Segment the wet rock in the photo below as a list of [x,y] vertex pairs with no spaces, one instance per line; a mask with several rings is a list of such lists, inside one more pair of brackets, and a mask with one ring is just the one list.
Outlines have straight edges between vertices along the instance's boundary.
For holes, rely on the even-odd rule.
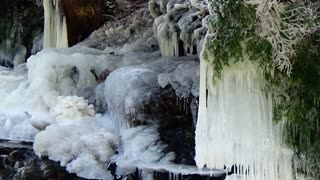
[[129,5],[129,9],[124,7],[123,9],[121,5],[117,6],[122,8],[121,12],[117,13],[102,26],[97,30],[93,32],[90,36],[81,43],[86,46],[103,50],[108,47],[117,48],[121,48],[124,44],[128,43],[132,43],[139,39],[143,37],[144,32],[150,31],[152,36],[152,32],[150,30],[153,24],[153,18],[151,17],[147,7],[147,3],[143,0],[139,1],[129,0],[131,1],[125,0],[123,6]]
[[17,180],[32,180],[61,179],[79,180],[83,179],[78,177],[74,174],[69,174],[64,168],[60,167],[58,162],[51,161],[47,159],[40,159],[36,156],[31,148],[9,148],[1,147],[0,143],[0,180],[2,179],[6,180],[10,179]]
[[[35,1],[17,0],[6,0],[2,1],[1,0],[0,13],[0,65],[8,67],[12,67],[17,64],[22,63],[32,54],[32,50],[34,45],[34,40],[41,32],[43,28],[43,10],[42,6]],[[18,58],[17,54],[20,54]]]
[[93,30],[98,29],[102,25],[103,25],[106,20],[104,16],[105,10],[106,8],[103,0],[62,0],[63,5],[64,13],[66,17],[68,33],[68,38],[69,46],[74,45],[83,40],[90,35]]
[[161,141],[168,145],[166,149],[167,152],[175,152],[176,158],[174,162],[178,164],[195,165],[194,158],[195,153],[194,150],[195,143],[194,138],[194,123],[192,111],[191,106],[191,102],[196,101],[197,98],[193,97],[190,93],[190,96],[186,98],[179,98],[172,87],[169,85],[162,89],[161,88],[160,94],[155,97],[152,103],[146,105],[145,112],[158,117],[159,131]]

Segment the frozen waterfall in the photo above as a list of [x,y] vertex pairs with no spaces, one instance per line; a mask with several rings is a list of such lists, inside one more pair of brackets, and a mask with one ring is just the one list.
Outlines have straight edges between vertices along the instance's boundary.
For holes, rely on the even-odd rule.
[[242,175],[243,179],[266,180],[292,180],[292,152],[283,146],[282,137],[282,130],[281,123],[275,125],[272,120],[273,112],[272,100],[269,93],[264,91],[264,85],[262,75],[257,66],[248,61],[242,62],[238,62],[224,69],[219,80],[213,84],[212,73],[212,67],[203,60],[201,62],[200,99],[199,112],[196,131],[196,155],[195,159],[198,167],[201,168],[205,167],[222,169],[226,166],[230,171],[233,166],[236,174]]
[[67,28],[66,19],[61,10],[61,5],[62,7],[60,0],[52,0],[54,1],[47,0],[43,0],[44,14],[45,21],[44,24],[44,29],[43,48],[63,48],[68,47],[68,39]]
[[[271,96],[265,89],[264,79],[257,65],[248,61],[234,63],[223,69],[220,80],[213,82],[212,66],[201,58],[199,71],[198,55],[202,48],[207,29],[201,22],[208,14],[207,1],[187,0],[183,1],[169,0],[149,0],[152,18],[143,15],[130,19],[130,28],[117,24],[118,28],[105,25],[95,32],[91,43],[102,49],[89,48],[88,40],[69,49],[66,19],[62,11],[61,0],[43,0],[45,18],[43,44],[44,50],[30,57],[26,63],[11,70],[0,66],[0,134],[0,138],[13,140],[32,141],[35,153],[39,156],[46,156],[66,167],[69,172],[85,178],[112,179],[114,175],[123,177],[140,169],[148,171],[164,171],[179,174],[190,174],[220,176],[233,168],[236,173],[226,179],[279,180],[292,180],[292,151],[284,146],[282,136],[283,122],[276,124],[272,121],[273,111],[273,104]],[[195,136],[195,161],[197,166],[175,164],[176,153],[166,151],[167,145],[162,142],[158,128],[158,115],[153,110],[159,107],[158,98],[166,87],[172,88],[177,98],[199,97],[199,108]],[[120,42],[127,31],[133,39],[120,45],[115,43],[107,47],[107,42]],[[146,26],[136,37],[131,35],[135,26]],[[112,174],[107,168],[113,163],[117,164],[116,174]],[[144,20],[153,23],[153,27],[148,27]],[[97,111],[97,107],[104,110],[101,112]],[[144,109],[151,112],[145,114]]]

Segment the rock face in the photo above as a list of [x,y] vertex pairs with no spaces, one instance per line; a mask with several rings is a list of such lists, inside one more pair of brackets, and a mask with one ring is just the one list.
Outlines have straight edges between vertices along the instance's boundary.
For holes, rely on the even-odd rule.
[[63,10],[66,17],[68,32],[68,36],[69,46],[74,45],[81,41],[90,35],[92,31],[98,28],[103,25],[106,19],[104,16],[104,14],[107,8],[105,5],[103,0],[63,0]]
[[[0,11],[0,64],[9,67],[13,67],[14,64],[22,63],[31,55],[33,51],[37,51],[40,49],[37,47],[37,39],[41,39],[41,32],[43,28],[43,9],[36,1],[14,0],[5,0],[1,2]],[[43,45],[40,45],[41,50]]]

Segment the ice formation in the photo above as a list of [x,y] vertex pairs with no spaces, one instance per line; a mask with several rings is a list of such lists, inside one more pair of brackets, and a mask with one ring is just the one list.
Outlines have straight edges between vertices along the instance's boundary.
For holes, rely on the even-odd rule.
[[264,82],[262,74],[257,66],[248,61],[236,63],[224,68],[220,80],[214,84],[212,82],[212,67],[203,60],[200,65],[201,69],[200,90],[200,102],[198,119],[196,131],[196,155],[195,159],[198,167],[217,168],[223,169],[226,166],[229,170],[234,165],[236,174],[242,175],[246,179],[261,179],[292,180],[292,152],[288,148],[284,147],[282,140],[282,130],[281,123],[277,125],[273,124],[272,100],[268,92],[264,91]]
[[[1,85],[0,93],[0,97],[2,100],[0,104],[0,138],[3,139],[31,141],[33,140],[34,136],[38,131],[29,123],[29,115],[22,110],[18,112],[17,107],[9,105],[12,104],[16,104],[21,101],[19,101],[19,97],[15,97],[12,93],[22,84],[26,81],[27,78],[25,65],[20,65],[13,70],[0,66],[0,87]],[[10,102],[14,100],[16,102]]]
[[206,28],[202,26],[202,19],[208,15],[208,10],[206,6],[204,1],[189,1],[187,0],[183,1],[171,0],[167,1],[159,0],[150,0],[149,3],[149,8],[152,16],[155,18],[153,27],[154,33],[158,40],[160,50],[163,56],[177,56],[189,54],[197,54],[200,50],[202,41],[206,32]]
[[69,49],[62,49],[60,50],[45,50],[34,56],[31,56],[28,60],[27,66],[29,70],[28,77],[30,94],[31,93],[37,92],[37,95],[33,95],[31,102],[35,108],[41,109],[47,111],[53,111],[58,102],[58,96],[69,96],[76,95],[79,89],[80,90],[97,84],[94,76],[90,71],[95,68],[95,60],[99,59],[100,54],[96,55],[89,49],[82,49],[80,53]]
[[[8,67],[15,67],[25,62],[25,57],[27,53],[27,49],[26,48],[22,43],[21,41],[16,42],[13,46],[12,43],[14,42],[10,42],[12,41],[8,39],[1,42],[0,43],[0,63]],[[14,47],[11,47],[12,46]]]
[[[139,127],[132,127],[131,121],[133,117],[145,121],[144,117],[136,113],[143,107],[144,103],[148,103],[153,94],[159,93],[161,87],[158,83],[159,74],[186,74],[176,84],[181,83],[187,85],[189,94],[195,82],[183,68],[193,66],[195,72],[197,67],[192,58],[181,57],[171,58],[161,58],[159,51],[152,52],[138,51],[142,47],[136,48],[142,44],[138,43],[132,46],[128,45],[122,50],[123,54],[112,55],[102,51],[78,46],[66,49],[45,49],[30,57],[27,63],[12,70],[5,68],[1,68],[0,77],[5,88],[1,88],[0,95],[4,99],[0,104],[2,114],[0,120],[0,138],[34,141],[34,151],[40,156],[49,156],[51,160],[59,161],[61,165],[66,166],[68,171],[77,173],[79,176],[88,178],[109,179],[110,175],[105,166],[111,162],[115,162],[119,164],[118,174],[124,175],[135,167],[134,163],[149,164],[170,164],[174,157],[172,153],[167,154],[163,152],[165,146],[160,142],[158,133],[154,123]],[[104,107],[110,115],[105,114],[101,117],[94,110],[93,105],[88,103],[95,101],[81,97],[84,92],[95,94],[83,97],[92,97],[108,107]],[[117,126],[122,121],[131,126]],[[115,155],[115,150],[120,151]]]
[[158,82],[162,88],[166,87],[167,85],[171,85],[175,90],[176,95],[181,98],[186,98],[191,94],[195,97],[199,97],[199,85],[198,87],[199,81],[199,63],[194,61],[191,61],[187,63],[179,64],[177,67],[173,72],[167,73],[163,73],[159,74],[158,78]]
[[119,150],[120,156],[115,156],[118,167],[118,174],[127,174],[134,173],[138,164],[140,163],[157,165],[158,164],[169,164],[170,161],[174,160],[174,153],[170,153],[166,154],[162,151],[166,146],[159,141],[159,135],[155,127],[142,126],[134,128],[126,129],[121,133],[121,141],[123,144]]
[[0,139],[7,139],[19,141],[29,141],[29,142],[33,141],[35,134],[39,131],[31,125],[28,118],[30,117],[24,113],[17,113],[3,114],[4,110],[1,110],[0,119]]
[[36,137],[34,143],[34,150],[38,156],[49,156],[50,159],[60,162],[62,166],[66,166],[67,170],[72,173],[77,173],[80,177],[99,179],[112,179],[109,171],[105,170],[104,166],[110,162],[110,158],[115,152],[118,141],[117,136],[101,127],[97,122],[92,119],[83,119],[78,121],[63,121],[47,127],[45,131],[40,132]]
[[61,9],[61,4],[60,0],[43,0],[44,14],[45,20],[43,44],[43,48],[63,48],[68,47],[68,39],[67,28],[66,19]]
[[[45,15],[45,27],[43,39],[44,50],[30,57],[27,63],[28,73],[24,65],[11,71],[5,68],[0,68],[0,87],[0,96],[3,100],[0,105],[0,138],[28,140],[34,141],[34,150],[38,156],[47,156],[53,160],[58,161],[70,171],[86,178],[114,179],[106,167],[114,161],[118,167],[116,175],[125,175],[134,171],[136,167],[148,170],[164,170],[176,173],[218,175],[225,172],[216,169],[236,167],[236,175],[227,179],[236,179],[243,177],[254,179],[292,179],[291,166],[291,152],[282,145],[281,126],[272,124],[272,102],[270,96],[265,92],[262,76],[255,65],[248,62],[231,65],[223,71],[221,80],[214,85],[210,82],[211,67],[202,60],[200,66],[194,55],[200,53],[207,28],[202,25],[202,19],[208,15],[208,11],[206,1],[190,0],[149,0],[149,8],[154,19],[153,38],[151,29],[143,27],[142,24],[153,24],[145,15],[144,8],[135,15],[136,23],[126,29],[118,24],[116,28],[104,26],[81,45],[66,49],[60,47],[68,47],[66,22],[62,12],[59,0],[49,1],[43,0]],[[139,112],[147,105],[152,106],[153,96],[169,85],[174,89],[178,98],[185,98],[191,95],[195,97],[200,96],[199,116],[196,133],[196,164],[204,171],[199,171],[193,167],[173,165],[174,153],[164,153],[165,146],[159,139],[156,122]],[[137,30],[139,39],[126,38],[117,44],[118,36],[130,35],[131,30]],[[124,48],[114,47],[105,47],[108,42],[103,42],[115,36],[113,43]],[[34,53],[40,50],[40,35],[34,42]],[[98,115],[93,105],[101,106],[103,115]],[[154,50],[154,39],[158,40],[160,52]],[[136,126],[133,120],[143,121],[144,125]],[[103,50],[86,48],[85,45],[96,47]],[[129,39],[135,43],[123,45]],[[188,57],[160,57],[165,56],[179,56],[188,55]],[[122,32],[117,34],[117,30]]]
[[81,97],[75,96],[68,96],[64,97],[60,95],[57,99],[57,105],[55,106],[53,111],[57,118],[58,119],[72,119],[79,120],[83,118],[84,117],[88,117],[96,115],[94,109],[93,105],[89,105],[87,100]]
[[[129,116],[130,117],[137,115],[138,110],[144,108],[140,106],[142,106],[150,97],[152,93],[158,91],[158,87],[153,85],[157,85],[156,81],[158,73],[147,68],[139,67],[132,67],[128,66],[115,70],[107,79],[105,83],[105,92],[106,102],[108,106],[108,111],[113,115],[119,115],[123,117],[118,117],[120,122],[119,127],[124,127],[128,126],[126,119],[124,123],[121,122],[121,119]],[[111,90],[113,89],[117,89],[117,91]]]

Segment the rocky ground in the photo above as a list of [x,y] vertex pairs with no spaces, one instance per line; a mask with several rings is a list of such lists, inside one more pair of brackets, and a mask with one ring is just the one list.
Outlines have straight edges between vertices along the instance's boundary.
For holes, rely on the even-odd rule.
[[[13,143],[5,141],[0,141],[0,180],[65,180],[83,180],[85,179],[77,177],[75,174],[69,174],[64,168],[60,166],[58,162],[52,161],[46,158],[39,159],[34,153],[32,149],[32,144],[28,143]],[[181,179],[192,180],[222,180],[225,178],[220,176],[219,178],[213,177],[194,175],[185,176],[179,175],[175,175],[164,172],[154,172],[153,175],[155,180]],[[126,177],[115,177],[115,179],[119,179],[136,180],[142,179],[142,175],[141,171],[137,170],[134,174],[127,175]],[[114,172],[115,168],[115,165],[111,165],[108,169]]]
[[35,155],[32,149],[32,145],[28,143],[22,143],[20,144],[3,141],[0,144],[0,180],[11,180],[9,179],[18,180],[41,180],[50,179],[61,180],[63,179],[78,180],[82,179],[73,174],[69,174],[64,168],[60,167],[58,162],[51,161],[46,158],[40,159]]

